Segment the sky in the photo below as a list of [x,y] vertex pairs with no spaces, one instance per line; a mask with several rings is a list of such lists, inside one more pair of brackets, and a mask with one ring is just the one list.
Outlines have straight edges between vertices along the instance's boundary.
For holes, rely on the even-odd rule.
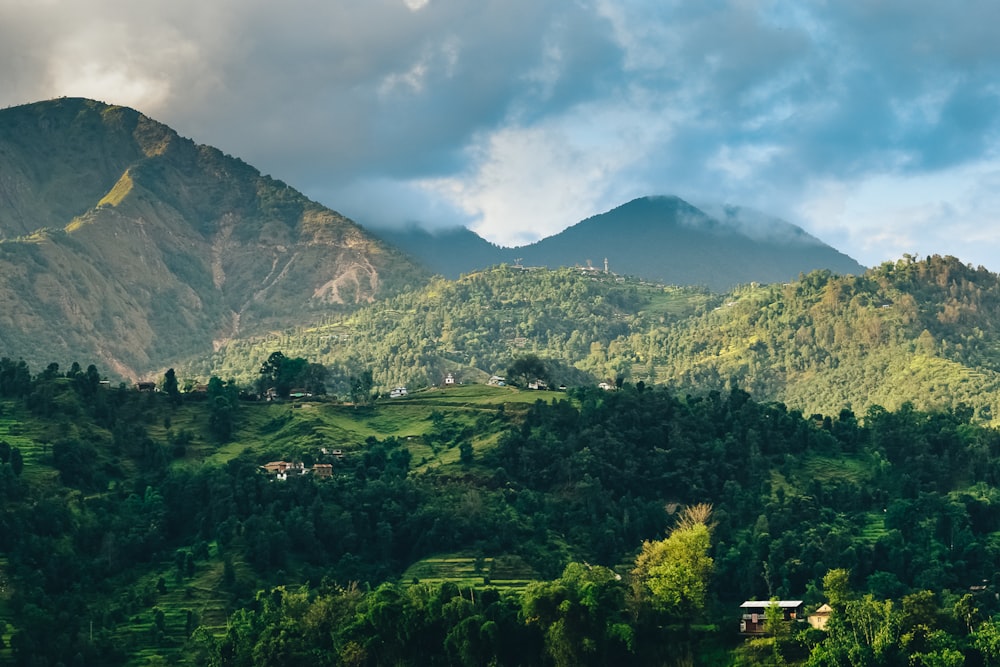
[[0,108],[68,95],[131,106],[198,142],[218,147],[368,227],[417,222],[429,227],[464,225],[499,245],[524,245],[643,195],[676,195],[693,203],[740,204],[790,221],[869,267],[909,255],[947,254],[1000,272],[1000,7],[996,0],[795,0],[290,0],[282,4],[256,0],[0,0]]

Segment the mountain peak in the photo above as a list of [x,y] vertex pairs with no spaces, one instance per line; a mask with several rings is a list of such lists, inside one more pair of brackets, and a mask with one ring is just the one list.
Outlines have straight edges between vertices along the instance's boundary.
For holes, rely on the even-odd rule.
[[131,377],[189,355],[202,353],[230,338],[313,321],[331,311],[352,309],[395,291],[424,272],[351,221],[236,158],[178,135],[174,130],[131,109],[80,98],[61,98],[0,111],[0,298],[7,307],[0,331],[5,354],[35,363],[69,359],[94,360]]

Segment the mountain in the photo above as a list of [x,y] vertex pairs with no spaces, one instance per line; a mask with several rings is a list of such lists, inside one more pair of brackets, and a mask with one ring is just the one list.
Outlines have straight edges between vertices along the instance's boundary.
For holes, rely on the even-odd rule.
[[451,279],[475,269],[519,260],[525,265],[550,267],[590,265],[603,270],[605,258],[612,272],[670,284],[704,286],[722,293],[739,284],[785,282],[816,269],[827,269],[839,274],[861,274],[865,267],[792,224],[741,207],[725,206],[707,212],[673,196],[640,198],[580,222],[555,235],[519,248],[500,248],[481,239],[465,229],[434,233],[412,228],[383,233],[385,238],[421,260],[433,271]]
[[0,354],[38,365],[54,361],[93,361],[122,376],[135,377],[187,355],[206,353],[228,338],[309,322],[356,307],[424,280],[425,274],[412,261],[343,216],[307,199],[291,187],[212,147],[198,144],[134,110],[84,99],[65,98],[0,110]]
[[505,263],[512,264],[519,256],[516,249],[502,247],[485,240],[474,232],[464,227],[428,230],[413,223],[401,228],[380,228],[371,230],[374,234],[418,260],[435,273],[450,279],[458,279],[461,275]]

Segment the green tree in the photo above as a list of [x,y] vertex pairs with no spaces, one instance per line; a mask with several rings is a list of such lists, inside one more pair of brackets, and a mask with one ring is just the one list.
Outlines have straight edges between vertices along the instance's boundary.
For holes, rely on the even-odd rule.
[[352,402],[356,405],[370,405],[372,401],[372,389],[374,385],[373,375],[371,369],[367,369],[358,376],[352,376],[350,380],[350,393]]
[[632,629],[625,619],[625,589],[618,576],[608,568],[571,562],[556,581],[532,583],[525,591],[522,599],[523,614],[529,625],[537,624],[544,632],[546,649],[556,666],[567,666],[598,664],[628,664],[633,642]]
[[209,415],[209,428],[214,438],[219,442],[226,442],[232,437],[238,398],[235,383],[224,384],[220,378],[213,376],[209,380],[207,392]]
[[640,604],[648,604],[656,609],[681,618],[685,624],[690,624],[705,608],[714,561],[709,554],[711,543],[711,505],[697,505],[682,510],[677,524],[666,539],[657,541],[645,541],[636,559],[633,571],[633,593]]
[[20,476],[24,467],[24,461],[20,449],[17,447],[12,447],[10,455],[10,462],[12,470],[16,476]]
[[535,354],[529,354],[516,358],[507,369],[508,380],[518,386],[526,386],[528,383],[538,379],[548,382],[549,378],[548,368],[544,361]]
[[178,382],[174,368],[169,368],[164,375],[162,386],[163,386],[163,391],[166,393],[171,404],[175,405],[179,404],[181,399]]

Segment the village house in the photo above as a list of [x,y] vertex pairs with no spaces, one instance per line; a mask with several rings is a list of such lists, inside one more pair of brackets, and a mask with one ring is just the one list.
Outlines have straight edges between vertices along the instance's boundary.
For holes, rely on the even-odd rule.
[[451,386],[455,384],[455,378],[453,374],[448,372],[444,379],[444,386]]
[[505,378],[496,375],[492,375],[488,380],[487,384],[491,386],[497,386],[501,387],[506,385],[506,382]]
[[810,626],[819,630],[825,630],[831,614],[832,614],[833,610],[828,604],[825,603],[806,617]]
[[748,635],[759,635],[766,634],[766,610],[773,605],[778,606],[782,613],[783,619],[788,622],[793,622],[802,618],[804,602],[800,600],[787,601],[783,600],[776,601],[765,600],[761,601],[747,601],[741,604],[742,613],[740,623],[740,633]]
[[528,383],[528,388],[532,390],[547,390],[548,388],[547,383],[539,379],[537,379]]
[[274,461],[265,464],[259,467],[260,470],[280,481],[284,481],[290,476],[304,475],[307,471],[303,463],[298,462]]
[[404,386],[398,386],[393,388],[390,392],[389,397],[392,398],[398,398],[407,396],[408,392],[407,388]]
[[328,463],[318,463],[313,466],[312,471],[314,476],[322,478],[327,478],[332,477],[333,465]]

